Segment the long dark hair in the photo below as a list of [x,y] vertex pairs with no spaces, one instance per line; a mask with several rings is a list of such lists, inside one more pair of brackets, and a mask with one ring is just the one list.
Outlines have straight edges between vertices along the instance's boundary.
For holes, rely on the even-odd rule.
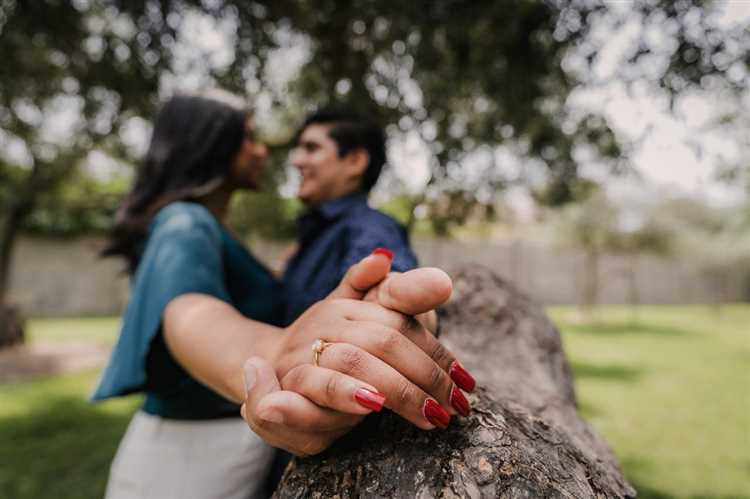
[[179,95],[171,98],[162,107],[156,118],[148,151],[138,170],[133,186],[117,213],[108,243],[102,251],[100,256],[123,256],[126,260],[130,274],[135,272],[150,223],[158,210],[172,202],[182,200],[196,200],[215,190],[226,181],[233,161],[241,146],[245,132],[245,123],[250,111],[235,96],[221,92],[215,92],[210,94],[194,95]]

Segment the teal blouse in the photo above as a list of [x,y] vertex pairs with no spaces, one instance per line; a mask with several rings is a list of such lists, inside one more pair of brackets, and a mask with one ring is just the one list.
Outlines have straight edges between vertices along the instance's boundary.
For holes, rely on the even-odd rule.
[[106,367],[92,396],[95,401],[142,391],[146,393],[143,411],[173,419],[209,419],[240,414],[238,406],[220,396],[193,378],[179,365],[166,348],[161,330],[163,310],[174,298],[187,293],[203,293],[227,302],[250,319],[277,325],[282,321],[283,306],[280,286],[267,269],[227,232],[210,212],[200,204],[176,201],[160,210],[152,222],[141,259],[131,282],[130,299],[123,317],[120,335]]

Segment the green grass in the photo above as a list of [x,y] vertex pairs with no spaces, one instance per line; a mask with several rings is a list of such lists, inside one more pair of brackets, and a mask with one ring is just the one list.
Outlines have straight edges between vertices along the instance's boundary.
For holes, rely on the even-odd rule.
[[[17,499],[91,499],[103,497],[109,465],[132,414],[140,404],[140,397],[131,397],[94,405],[87,402],[87,396],[95,384],[98,374],[95,369],[81,372],[18,384],[0,385],[0,498]],[[27,328],[28,340],[49,342],[86,340],[104,344],[113,344],[118,328],[118,318],[95,318],[67,319],[39,319],[30,321]]]
[[627,477],[640,492],[640,497],[656,499],[679,498],[704,498],[708,499],[750,497],[750,306],[725,306],[719,313],[707,307],[640,307],[635,316],[628,307],[600,307],[593,324],[577,324],[570,308],[551,308],[548,312],[561,329],[566,350],[574,369],[577,391],[583,416],[605,437],[620,458]]
[[93,317],[89,318],[66,318],[54,319],[44,318],[31,320],[27,325],[28,342],[48,342],[78,340],[83,340],[110,345],[115,341],[120,325],[119,318],[105,317]]
[[[622,462],[627,477],[645,499],[713,499],[750,498],[750,305],[725,307],[718,315],[709,307],[640,307],[635,317],[627,307],[604,307],[597,310],[597,321],[592,324],[578,324],[570,307],[555,307],[548,312],[562,330],[565,346],[574,369],[581,412],[610,443]],[[136,397],[94,405],[85,402],[98,374],[92,370],[20,384],[0,385],[0,498],[26,499],[39,498],[74,499],[101,498],[109,464],[131,415],[141,400]],[[30,341],[64,341],[85,339],[111,344],[117,332],[117,319],[94,319],[31,320],[29,332]]]

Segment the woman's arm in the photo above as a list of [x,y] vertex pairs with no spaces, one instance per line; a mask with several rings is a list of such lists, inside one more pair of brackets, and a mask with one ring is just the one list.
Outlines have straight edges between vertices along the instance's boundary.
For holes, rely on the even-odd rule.
[[[468,388],[450,379],[455,358],[417,322],[396,310],[415,315],[431,309],[445,301],[450,293],[450,278],[437,269],[421,269],[391,277],[378,295],[390,308],[362,301],[367,286],[377,284],[388,272],[389,262],[381,256],[370,256],[352,269],[332,297],[316,304],[288,328],[282,330],[244,318],[230,306],[209,296],[196,294],[180,296],[167,306],[164,319],[164,333],[168,347],[180,364],[197,379],[232,400],[245,400],[247,382],[242,380],[242,366],[248,357],[261,357],[271,368],[277,386],[260,399],[256,397],[245,415],[250,425],[266,440],[296,453],[311,453],[311,449],[323,448],[358,422],[362,416],[385,405],[423,429],[445,427],[451,418],[449,412],[467,414],[468,405],[457,387]],[[320,365],[314,365],[311,346],[316,339],[324,339],[328,345],[319,357]]]
[[278,340],[283,330],[279,328],[247,318],[226,302],[205,294],[192,293],[180,296],[169,303],[165,310],[163,318],[163,333],[170,352],[192,376],[226,398],[239,404],[246,399],[241,367],[247,359],[254,356],[270,359],[277,357]]

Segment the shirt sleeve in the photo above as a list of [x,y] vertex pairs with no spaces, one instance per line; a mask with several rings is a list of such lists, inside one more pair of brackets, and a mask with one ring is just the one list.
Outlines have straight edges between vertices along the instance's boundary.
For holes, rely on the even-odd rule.
[[96,400],[142,390],[146,382],[146,359],[153,340],[161,330],[162,316],[167,305],[178,296],[189,293],[204,293],[230,303],[230,298],[225,281],[222,257],[222,242],[220,226],[211,214],[201,206],[184,203],[177,203],[162,210],[157,216],[152,226],[145,249],[132,283],[129,302],[123,317],[121,332],[108,364],[92,397]]
[[418,264],[417,259],[410,246],[406,231],[394,221],[384,217],[373,217],[360,224],[350,226],[350,243],[347,248],[339,272],[339,281],[350,267],[369,255],[375,248],[382,247],[390,249],[394,255],[392,266],[392,271],[403,272],[416,268]]

